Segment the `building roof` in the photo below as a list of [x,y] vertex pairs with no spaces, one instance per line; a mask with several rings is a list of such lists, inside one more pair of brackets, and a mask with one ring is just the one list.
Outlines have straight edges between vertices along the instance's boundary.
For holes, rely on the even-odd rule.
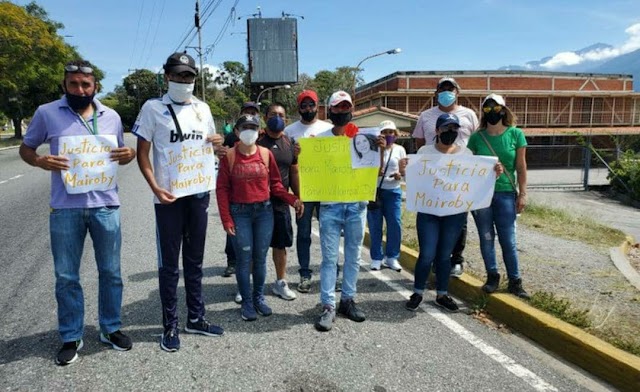
[[587,135],[591,136],[610,135],[640,135],[640,127],[597,127],[587,128],[583,127],[571,128],[535,128],[522,128],[526,136],[564,136]]

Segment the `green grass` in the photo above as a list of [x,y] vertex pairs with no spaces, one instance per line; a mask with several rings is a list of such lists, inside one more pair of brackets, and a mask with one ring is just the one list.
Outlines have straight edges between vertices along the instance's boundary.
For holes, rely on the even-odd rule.
[[553,293],[545,292],[536,292],[531,297],[529,303],[533,306],[562,320],[583,329],[589,328],[592,324],[588,316],[588,310],[578,310],[572,309],[571,303],[566,299],[556,297]]
[[17,139],[12,137],[13,138],[1,139],[0,140],[0,148],[4,147],[15,146],[20,145],[22,141],[21,139]]
[[533,203],[527,205],[525,212],[519,217],[518,222],[530,228],[551,236],[582,242],[597,247],[606,247],[617,246],[625,240],[626,236],[622,231],[605,226],[586,216],[575,216],[565,211]]

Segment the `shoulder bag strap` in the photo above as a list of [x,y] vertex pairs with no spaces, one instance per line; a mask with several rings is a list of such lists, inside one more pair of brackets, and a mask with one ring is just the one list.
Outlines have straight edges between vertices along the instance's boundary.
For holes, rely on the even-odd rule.
[[389,154],[389,158],[388,159],[380,181],[378,186],[377,189],[380,189],[385,176],[391,159],[391,155],[394,147],[392,147]]
[[171,115],[173,119],[174,123],[176,127],[176,131],[178,132],[178,134],[181,142],[184,139],[182,131],[176,115],[174,110],[171,104],[166,104]]
[[[480,131],[479,130],[479,134],[483,139],[485,143],[493,155],[499,158],[495,151],[484,134]],[[519,193],[518,189],[515,184],[515,182],[511,176],[508,171],[505,170],[504,173],[506,175],[510,182],[513,188],[516,193]]]

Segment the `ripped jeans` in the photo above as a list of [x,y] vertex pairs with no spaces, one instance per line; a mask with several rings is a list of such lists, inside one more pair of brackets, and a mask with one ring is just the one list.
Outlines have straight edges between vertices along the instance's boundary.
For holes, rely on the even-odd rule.
[[489,207],[472,212],[478,231],[481,252],[487,273],[498,273],[498,268],[496,260],[495,243],[495,236],[497,232],[508,277],[510,280],[519,278],[518,258],[516,244],[515,224],[516,222],[516,196],[515,192],[496,192]]

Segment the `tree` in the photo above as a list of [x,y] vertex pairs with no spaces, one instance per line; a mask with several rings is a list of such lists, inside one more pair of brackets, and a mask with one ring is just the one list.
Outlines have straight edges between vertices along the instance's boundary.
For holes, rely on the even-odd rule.
[[[14,125],[16,138],[22,138],[21,120],[30,117],[38,106],[57,98],[61,92],[60,84],[62,80],[64,64],[71,59],[79,58],[77,51],[66,43],[56,32],[63,25],[49,19],[45,10],[33,2],[23,7],[18,6],[7,1],[0,1],[0,70],[0,110],[11,118]],[[103,73],[94,66],[96,81],[100,80]]]
[[351,94],[354,90],[356,85],[364,82],[358,73],[359,70],[353,67],[343,66],[344,67],[339,67],[334,71],[322,70],[316,73],[313,83],[315,86],[320,101],[325,102],[328,97],[334,92],[338,90],[343,90]]

